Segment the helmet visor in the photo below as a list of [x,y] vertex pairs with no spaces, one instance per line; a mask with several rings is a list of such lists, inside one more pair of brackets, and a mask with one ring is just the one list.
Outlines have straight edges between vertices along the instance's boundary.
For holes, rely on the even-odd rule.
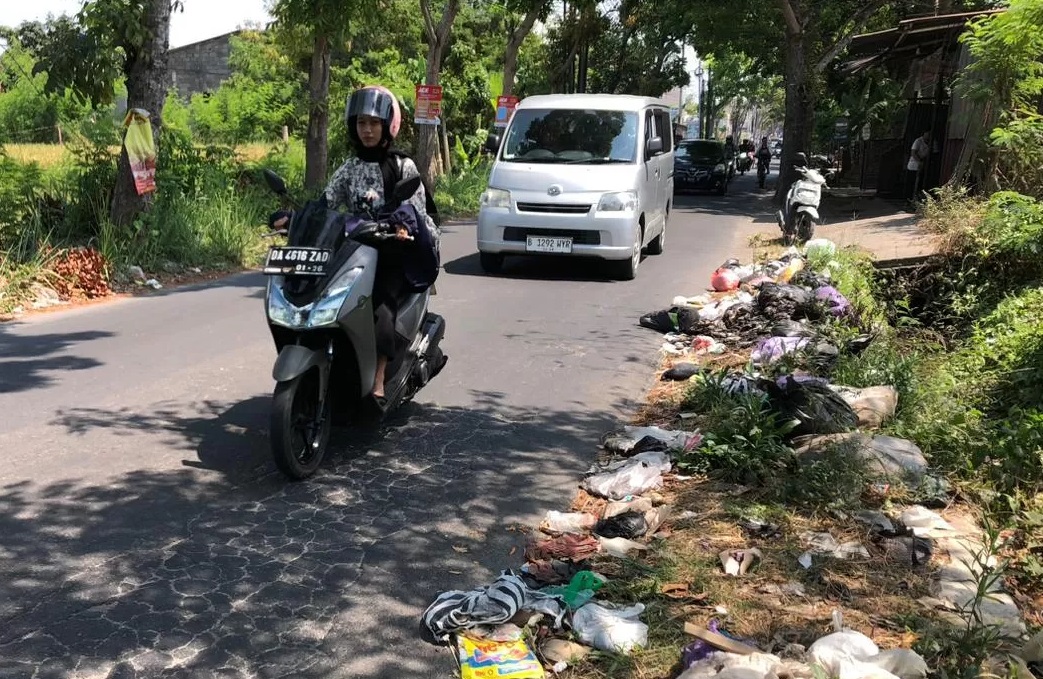
[[370,116],[386,121],[390,121],[393,114],[393,100],[386,92],[371,88],[367,88],[354,93],[349,100],[347,110],[347,117]]

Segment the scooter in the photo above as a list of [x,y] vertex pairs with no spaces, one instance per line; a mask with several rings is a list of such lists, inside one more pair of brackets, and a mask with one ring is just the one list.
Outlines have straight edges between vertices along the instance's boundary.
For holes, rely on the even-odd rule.
[[806,163],[795,165],[795,170],[800,176],[792,185],[788,191],[784,210],[777,211],[775,216],[784,237],[784,244],[793,245],[796,240],[805,241],[813,239],[815,226],[821,222],[818,210],[823,189],[827,188],[825,179],[818,171],[808,167]]
[[[353,216],[329,209],[324,198],[310,201],[294,212],[287,229],[268,234],[287,236],[287,245],[270,247],[263,272],[268,276],[265,306],[268,323],[278,354],[272,373],[276,383],[270,421],[271,450],[278,469],[295,481],[313,475],[319,467],[329,446],[332,418],[344,419],[363,412],[368,403],[376,408],[380,417],[412,397],[443,369],[448,359],[439,347],[445,332],[445,319],[428,311],[431,289],[409,296],[399,308],[396,321],[396,338],[407,348],[387,365],[384,404],[369,397],[374,387],[377,360],[373,292],[379,250],[386,247],[411,247],[396,240],[395,228],[384,220],[390,213],[375,214],[371,208]],[[387,205],[397,206],[414,194],[422,180],[417,176],[397,182]],[[284,181],[269,169],[264,171],[265,180],[273,192],[291,204]]]

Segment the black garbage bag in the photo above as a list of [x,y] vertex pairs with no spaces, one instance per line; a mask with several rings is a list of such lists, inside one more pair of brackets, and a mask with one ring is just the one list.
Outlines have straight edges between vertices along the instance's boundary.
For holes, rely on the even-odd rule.
[[655,330],[665,334],[677,330],[677,307],[666,310],[662,310],[651,312],[642,316],[639,320],[639,326]]
[[876,336],[869,334],[856,337],[848,341],[845,346],[846,351],[850,354],[857,356],[864,352],[871,344],[874,340]]
[[839,348],[828,342],[822,341],[815,344],[809,354],[809,362],[821,372],[829,372],[834,366],[839,356]]
[[768,396],[769,403],[773,409],[788,419],[798,420],[798,426],[792,431],[792,436],[834,434],[846,432],[857,428],[858,416],[841,396],[832,390],[824,380],[813,378],[797,378],[790,374],[774,380],[766,379],[759,380],[759,385]]
[[790,280],[790,284],[815,290],[822,287],[831,285],[831,281],[829,277],[815,272],[807,268],[805,268],[795,274]]
[[696,375],[701,373],[702,369],[699,365],[685,362],[676,364],[665,372],[662,377],[662,381],[685,381]]
[[812,337],[816,334],[815,330],[797,321],[787,319],[776,322],[771,328],[771,335],[778,337]]
[[669,446],[666,442],[652,436],[645,436],[636,443],[629,453],[631,455],[636,455],[647,452],[665,452],[669,450]]
[[725,261],[719,268],[729,269],[733,269],[740,268],[742,265],[738,259],[733,258]]
[[680,307],[677,311],[677,322],[678,328],[682,333],[693,336],[702,335],[707,335],[714,336],[715,327],[716,323],[705,321],[700,317],[698,309],[690,307]]
[[597,535],[606,538],[615,538],[620,537],[630,539],[638,538],[645,534],[648,528],[644,515],[633,511],[628,511],[621,514],[599,521],[593,531]]
[[817,317],[818,313],[816,308],[814,294],[809,290],[793,285],[770,283],[764,283],[761,288],[756,301],[759,310],[767,317],[777,320],[786,320]]

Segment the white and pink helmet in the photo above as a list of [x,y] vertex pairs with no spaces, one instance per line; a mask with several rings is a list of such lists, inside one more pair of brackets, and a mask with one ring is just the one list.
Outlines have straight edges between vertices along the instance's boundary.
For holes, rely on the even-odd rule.
[[366,86],[354,92],[348,99],[345,112],[345,119],[351,139],[357,146],[359,142],[357,135],[356,118],[361,115],[376,117],[383,121],[384,133],[384,143],[389,143],[396,138],[401,126],[402,119],[400,107],[397,99],[391,91],[381,86]]

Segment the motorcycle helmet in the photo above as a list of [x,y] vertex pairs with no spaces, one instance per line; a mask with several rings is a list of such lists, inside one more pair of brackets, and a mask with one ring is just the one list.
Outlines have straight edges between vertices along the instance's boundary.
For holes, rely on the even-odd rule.
[[400,109],[397,99],[391,91],[381,86],[366,86],[354,92],[347,100],[345,112],[345,122],[347,126],[349,137],[354,147],[361,153],[364,148],[359,138],[356,125],[358,116],[363,115],[378,118],[382,121],[383,133],[380,147],[386,149],[395,138],[400,130],[402,118]]

